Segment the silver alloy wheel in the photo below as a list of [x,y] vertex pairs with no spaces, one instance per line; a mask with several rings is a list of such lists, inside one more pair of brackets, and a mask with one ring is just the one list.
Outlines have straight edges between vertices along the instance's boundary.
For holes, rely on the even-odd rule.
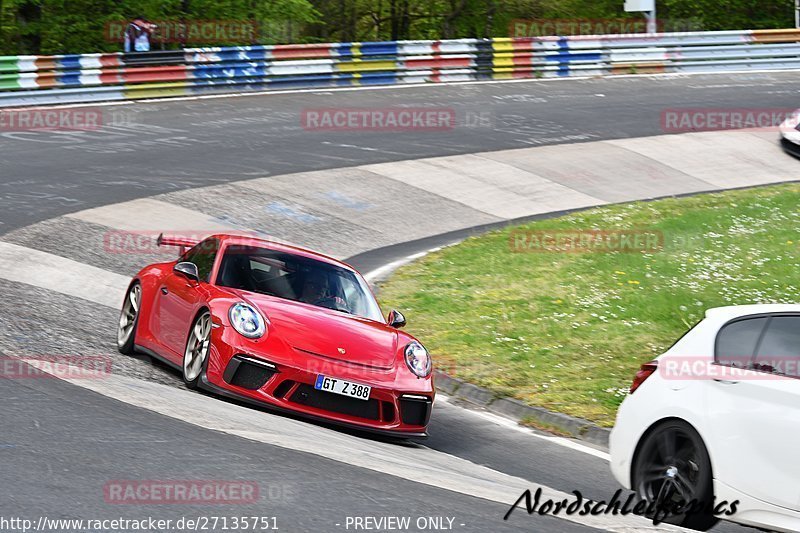
[[132,286],[127,295],[121,311],[119,322],[117,343],[120,348],[124,346],[130,339],[135,327],[141,301],[141,286],[137,284]]
[[211,315],[206,312],[196,320],[189,335],[184,355],[183,366],[184,379],[188,382],[192,382],[196,380],[200,374],[208,354],[210,344],[211,322]]

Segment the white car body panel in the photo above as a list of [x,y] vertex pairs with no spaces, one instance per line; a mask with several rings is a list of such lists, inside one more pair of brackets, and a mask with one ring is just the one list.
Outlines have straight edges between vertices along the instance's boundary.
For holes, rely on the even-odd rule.
[[787,118],[779,127],[779,131],[782,138],[795,144],[800,144],[800,130],[797,129],[800,127],[800,110],[796,110],[792,115]]
[[753,381],[743,380],[733,384],[707,380],[709,419],[715,454],[715,477],[730,486],[739,488],[754,498],[800,512],[800,462],[798,458],[798,445],[800,441],[800,382],[794,379],[776,380],[762,380],[757,377]]
[[759,372],[739,370],[740,379],[677,379],[667,374],[666,367],[671,361],[696,360],[708,365],[713,363],[716,334],[726,323],[735,318],[766,313],[800,313],[800,305],[757,305],[710,309],[703,320],[658,359],[659,367],[620,407],[610,438],[611,471],[624,487],[632,489],[631,470],[637,446],[648,429],[666,418],[679,418],[693,426],[704,441],[712,464],[716,502],[740,500],[735,515],[720,518],[750,525],[782,531],[800,531],[800,465],[796,451],[800,442],[800,379],[776,377]]

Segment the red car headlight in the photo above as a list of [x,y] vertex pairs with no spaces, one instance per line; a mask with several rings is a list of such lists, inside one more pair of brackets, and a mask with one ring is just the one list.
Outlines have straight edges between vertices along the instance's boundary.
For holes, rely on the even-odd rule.
[[430,355],[424,347],[419,342],[413,341],[406,346],[404,351],[405,361],[412,373],[421,378],[429,376],[432,370],[432,361]]
[[243,302],[239,302],[231,306],[229,310],[229,317],[232,327],[240,334],[248,338],[261,338],[266,332],[266,325],[265,321],[259,312],[251,306]]

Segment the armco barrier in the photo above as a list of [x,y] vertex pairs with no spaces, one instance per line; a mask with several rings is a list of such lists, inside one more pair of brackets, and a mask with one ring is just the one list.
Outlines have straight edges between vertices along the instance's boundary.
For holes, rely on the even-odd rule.
[[791,29],[563,37],[468,39],[441,41],[404,41],[200,48],[146,53],[0,57],[0,107],[61,103],[90,102],[298,88],[513,79],[565,76],[593,76],[635,73],[708,72],[746,69],[800,69],[800,30]]

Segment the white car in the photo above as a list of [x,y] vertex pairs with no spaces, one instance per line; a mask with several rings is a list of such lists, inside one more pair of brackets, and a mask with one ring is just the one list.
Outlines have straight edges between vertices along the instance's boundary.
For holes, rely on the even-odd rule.
[[779,128],[781,144],[784,150],[793,156],[800,157],[800,110],[797,110],[781,124]]
[[800,532],[800,347],[800,305],[771,304],[725,307],[708,310],[704,319],[653,362],[643,365],[637,374],[628,397],[622,402],[610,440],[611,469],[617,481],[649,502],[701,501],[713,503],[719,516],[707,510],[675,516],[666,521],[706,531],[720,519],[777,531]]

